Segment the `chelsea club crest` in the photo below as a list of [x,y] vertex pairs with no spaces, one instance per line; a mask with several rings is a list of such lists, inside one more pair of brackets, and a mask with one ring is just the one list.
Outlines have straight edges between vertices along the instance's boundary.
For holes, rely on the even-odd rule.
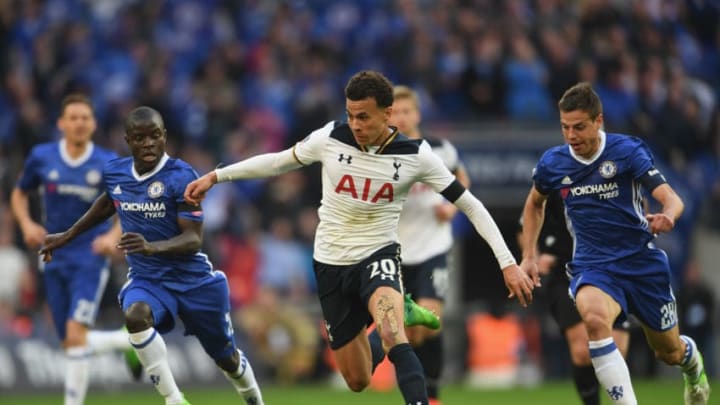
[[599,172],[601,176],[607,179],[614,177],[617,171],[617,167],[615,163],[612,161],[605,161],[601,163],[599,168]]
[[147,192],[149,197],[152,198],[157,198],[163,195],[165,187],[163,183],[159,181],[155,181],[148,186]]

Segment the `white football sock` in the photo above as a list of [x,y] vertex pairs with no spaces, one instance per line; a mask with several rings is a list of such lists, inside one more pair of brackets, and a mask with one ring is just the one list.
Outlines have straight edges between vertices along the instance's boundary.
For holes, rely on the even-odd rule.
[[165,343],[160,334],[154,328],[150,328],[143,331],[129,334],[129,340],[135,349],[139,359],[143,365],[151,381],[157,390],[165,399],[167,405],[181,404],[184,400],[183,396],[175,382],[167,358],[167,351]]
[[223,372],[226,377],[233,385],[236,390],[246,402],[247,404],[258,405],[262,405],[264,404],[261,393],[252,368],[249,361],[245,356],[242,351],[238,350],[239,358],[239,368],[233,373]]
[[122,330],[110,331],[97,331],[93,330],[89,331],[87,337],[88,345],[92,354],[98,354],[108,352],[114,350],[125,350],[131,347],[128,333],[123,328]]
[[66,359],[65,389],[64,400],[64,405],[82,405],[84,401],[88,387],[89,375],[89,349],[85,346],[75,346],[65,349]]
[[693,339],[681,334],[680,339],[684,341],[686,345],[685,355],[679,366],[683,372],[689,377],[691,381],[696,381],[702,371],[699,360],[699,353],[696,344]]
[[597,341],[590,341],[589,346],[592,363],[598,380],[605,389],[614,404],[629,405],[636,405],[637,401],[635,396],[630,377],[629,370],[625,361],[615,344],[612,337]]

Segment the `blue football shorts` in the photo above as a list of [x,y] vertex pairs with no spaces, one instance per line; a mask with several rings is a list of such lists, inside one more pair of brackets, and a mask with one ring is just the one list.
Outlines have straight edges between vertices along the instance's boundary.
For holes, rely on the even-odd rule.
[[196,336],[207,354],[215,360],[221,360],[229,357],[237,350],[234,338],[234,333],[230,313],[229,289],[225,273],[215,270],[212,274],[213,280],[184,291],[177,291],[169,288],[160,281],[140,278],[136,277],[128,281],[119,293],[119,299],[124,312],[135,302],[144,302],[150,306],[153,316],[154,327],[161,333],[167,333],[175,327],[175,316],[181,319],[185,327],[185,334]]
[[[677,325],[677,313],[676,302],[670,282],[670,274],[668,261],[665,252],[659,249],[648,248],[632,256],[613,262],[581,267],[573,265],[570,286],[571,295],[574,299],[579,288],[584,285],[592,285],[598,287],[613,298],[621,307],[623,312],[617,320],[622,321],[626,320],[628,314],[634,315],[638,320],[651,329],[658,331],[666,331]],[[637,274],[630,274],[628,270],[633,270]]]

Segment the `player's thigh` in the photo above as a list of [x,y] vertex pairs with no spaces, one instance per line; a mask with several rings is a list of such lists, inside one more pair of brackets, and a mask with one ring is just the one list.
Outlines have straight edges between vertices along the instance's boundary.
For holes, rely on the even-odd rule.
[[315,261],[313,265],[317,283],[317,294],[319,298],[330,347],[335,351],[340,349],[355,339],[366,327],[372,321],[366,305],[359,292],[360,278],[361,273],[357,265],[331,265]]
[[206,353],[215,360],[221,360],[229,357],[237,350],[234,338],[234,333],[230,311],[229,290],[227,281],[223,273],[216,271],[212,282],[182,293],[177,296],[179,308],[177,313],[185,326],[187,334],[195,335],[198,339]]
[[627,303],[625,299],[625,292],[620,284],[611,275],[599,270],[588,270],[575,275],[570,281],[570,290],[575,302],[575,306],[581,318],[589,329],[589,334],[598,333],[610,335],[614,323],[620,314],[627,313]]

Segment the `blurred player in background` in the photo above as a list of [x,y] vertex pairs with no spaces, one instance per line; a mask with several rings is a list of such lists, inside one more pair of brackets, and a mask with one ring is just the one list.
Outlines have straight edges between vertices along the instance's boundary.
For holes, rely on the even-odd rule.
[[[537,263],[539,274],[545,277],[544,287],[547,293],[551,314],[557,323],[567,342],[572,365],[572,375],[576,389],[584,405],[600,405],[600,385],[595,375],[588,347],[588,335],[569,292],[570,285],[565,265],[572,260],[573,248],[573,240],[567,228],[563,203],[559,192],[551,192],[548,196],[545,208],[545,220],[539,237]],[[629,343],[629,321],[615,323],[612,335],[615,343],[624,358],[627,354]],[[519,244],[523,243],[519,233]]]
[[[571,275],[570,290],[589,336],[589,349],[596,376],[615,404],[637,404],[628,368],[613,338],[612,329],[617,320],[623,320],[632,313],[640,322],[648,342],[658,358],[667,364],[680,366],[685,381],[684,398],[686,405],[707,405],[710,390],[701,355],[692,339],[679,333],[675,300],[670,282],[670,271],[667,255],[652,242],[655,234],[672,230],[684,207],[683,202],[655,167],[651,153],[644,143],[635,137],[603,132],[602,103],[589,83],[579,83],[566,91],[559,102],[560,119],[565,145],[557,146],[546,151],[535,168],[532,187],[525,203],[523,214],[523,268],[537,281],[537,244],[545,213],[545,203],[550,193],[559,192],[564,201],[565,210],[574,240],[573,257],[567,268]],[[662,212],[654,214],[644,214],[642,188],[662,205]]]
[[118,247],[125,252],[130,268],[127,282],[119,294],[131,343],[151,380],[167,405],[188,404],[175,382],[168,363],[166,346],[160,333],[166,333],[174,327],[176,315],[184,322],[187,334],[195,335],[208,355],[212,357],[248,405],[262,405],[263,401],[250,364],[244,354],[236,347],[231,321],[228,282],[223,272],[214,270],[206,255],[201,252],[203,213],[199,207],[183,202],[184,187],[198,176],[183,160],[171,158],[165,153],[167,134],[162,118],[158,112],[148,107],[139,107],[130,112],[126,120],[124,135],[133,157],[116,159],[105,165],[102,175],[105,189],[88,211],[66,231],[46,236],[41,252],[45,261],[51,261],[57,249],[85,235],[86,231],[118,212],[123,231]]
[[[318,162],[322,163],[323,190],[314,249],[314,265],[321,305],[329,339],[339,369],[352,391],[361,391],[369,384],[374,368],[385,356],[385,349],[395,368],[398,385],[406,404],[427,405],[428,400],[422,366],[408,342],[403,325],[424,325],[435,328],[440,327],[437,318],[430,312],[403,298],[397,226],[403,203],[412,185],[419,181],[427,184],[466,213],[478,232],[487,240],[500,264],[508,289],[525,305],[530,296],[534,284],[517,266],[494,221],[480,201],[462,186],[426,142],[409,139],[388,125],[393,103],[393,86],[380,72],[362,71],[352,76],[345,89],[347,122],[331,121],[292,147],[281,152],[259,155],[208,173],[190,184],[185,193],[186,202],[199,203],[213,184],[240,179],[268,177]],[[383,343],[369,342],[366,331],[373,320]]]
[[[93,107],[85,96],[76,94],[63,98],[57,125],[62,134],[61,141],[36,145],[27,157],[22,175],[11,195],[11,209],[29,248],[38,250],[48,232],[57,232],[67,228],[85,212],[102,192],[104,185],[101,174],[103,165],[118,155],[93,143],[92,136],[96,129]],[[83,404],[89,380],[89,356],[113,350],[124,350],[133,375],[139,379],[141,367],[130,346],[127,331],[89,331],[96,318],[100,301],[110,275],[108,255],[115,252],[120,235],[120,226],[105,220],[69,245],[57,251],[55,261],[44,266],[43,275],[47,301],[59,337],[67,357],[65,377],[65,405]],[[30,214],[29,193],[41,189],[43,208],[43,224],[36,222]]]
[[[457,207],[449,202],[441,195],[423,183],[417,183],[412,186],[403,207],[399,221],[398,236],[402,247],[401,254],[403,281],[406,291],[417,304],[430,310],[442,318],[444,296],[447,290],[448,278],[448,257],[453,241],[451,221],[457,212]],[[440,331],[422,327],[408,327],[405,332],[424,369],[429,400],[431,405],[439,404],[439,391],[438,387],[443,365],[442,335]],[[394,86],[394,100],[389,124],[396,126],[399,132],[411,139],[423,139],[419,126],[421,121],[419,98],[415,91],[406,86]],[[456,149],[448,140],[424,137],[425,140],[462,185],[468,189],[470,180],[460,160]],[[379,339],[379,335],[374,331],[369,339]]]

